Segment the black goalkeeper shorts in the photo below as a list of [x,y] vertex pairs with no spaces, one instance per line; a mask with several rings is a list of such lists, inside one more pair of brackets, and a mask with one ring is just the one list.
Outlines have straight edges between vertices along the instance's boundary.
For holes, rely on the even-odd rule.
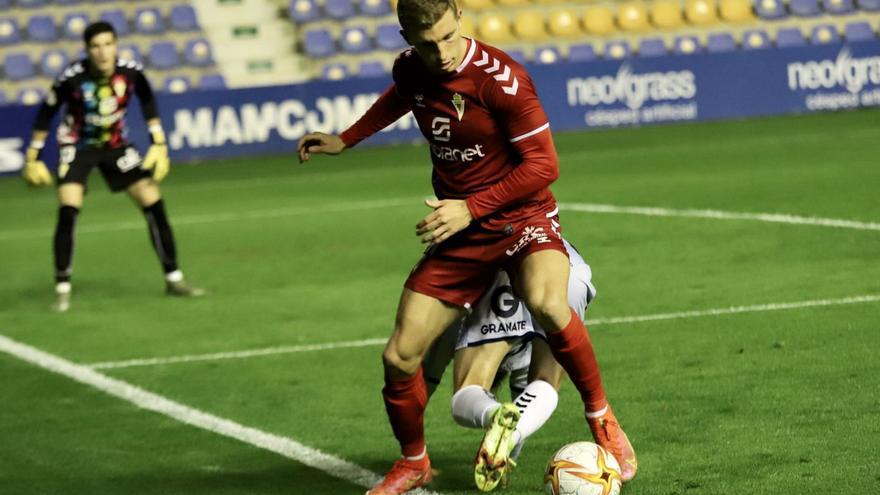
[[141,167],[143,160],[141,156],[135,148],[130,146],[122,148],[110,149],[97,149],[91,148],[77,149],[73,146],[62,146],[60,150],[60,158],[57,173],[59,185],[69,183],[78,183],[86,186],[89,175],[94,167],[98,167],[104,179],[111,191],[116,192],[123,191],[136,182],[147,177],[151,177],[151,173]]

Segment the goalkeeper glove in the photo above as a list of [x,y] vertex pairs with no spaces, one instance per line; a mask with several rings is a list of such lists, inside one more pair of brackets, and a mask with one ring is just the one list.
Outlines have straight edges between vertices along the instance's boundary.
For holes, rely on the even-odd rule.
[[152,177],[157,183],[162,181],[169,173],[170,163],[167,146],[164,133],[159,125],[150,126],[150,132],[152,143],[148,150],[143,163],[143,168],[152,171]]
[[27,184],[34,187],[39,187],[51,185],[53,181],[52,177],[45,163],[39,159],[39,155],[43,147],[43,143],[34,141],[27,150],[26,155],[26,163],[22,171],[22,175]]

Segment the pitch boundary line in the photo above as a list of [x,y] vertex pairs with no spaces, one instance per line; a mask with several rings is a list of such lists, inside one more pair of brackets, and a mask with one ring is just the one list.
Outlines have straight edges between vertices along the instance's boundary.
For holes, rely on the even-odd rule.
[[[155,412],[180,422],[276,453],[329,475],[357,485],[369,488],[381,479],[379,475],[346,460],[300,443],[294,439],[262,431],[185,405],[118,379],[112,378],[88,367],[76,364],[60,357],[0,335],[0,351],[46,370],[66,377],[116,397],[145,410]],[[419,490],[422,495],[440,495],[435,492]]]
[[[388,338],[374,338],[360,340],[332,342],[317,344],[282,346],[248,350],[172,356],[168,357],[144,358],[115,361],[98,362],[84,365],[92,369],[113,369],[221,360],[238,359],[303,352],[384,345]],[[589,319],[585,322],[588,326],[608,325],[691,318],[807,308],[865,303],[880,302],[880,295],[862,295],[835,299],[810,300],[785,303],[774,303],[731,307],[655,314]]]

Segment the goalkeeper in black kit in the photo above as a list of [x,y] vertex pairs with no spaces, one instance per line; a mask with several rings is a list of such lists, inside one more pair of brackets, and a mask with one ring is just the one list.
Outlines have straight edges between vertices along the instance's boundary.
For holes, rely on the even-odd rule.
[[[59,162],[57,173],[59,209],[54,238],[55,286],[55,310],[63,312],[69,309],[72,289],[71,280],[75,223],[85,195],[88,176],[96,166],[113,193],[125,190],[143,211],[151,240],[165,273],[166,294],[178,296],[201,296],[205,291],[187,284],[178,266],[174,237],[165,210],[158,184],[169,172],[168,150],[152,90],[139,63],[117,58],[117,35],[110,23],[98,22],[88,26],[84,32],[87,58],[71,64],[58,76],[37,114],[23,174],[26,183],[36,187],[50,185],[54,181],[45,164],[40,159],[51,120],[63,105],[66,109],[58,126]],[[152,143],[144,159],[127,139],[128,129],[125,120],[128,106],[135,95],[139,101],[149,129]]]

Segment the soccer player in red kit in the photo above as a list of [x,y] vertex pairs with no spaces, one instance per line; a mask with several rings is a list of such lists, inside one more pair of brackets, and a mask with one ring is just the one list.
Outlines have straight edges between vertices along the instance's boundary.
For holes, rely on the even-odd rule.
[[[425,202],[434,210],[419,222],[415,231],[429,247],[406,281],[398,309],[395,328],[383,352],[385,380],[383,395],[392,430],[401,447],[402,457],[367,495],[399,494],[431,482],[432,473],[424,436],[423,415],[428,397],[420,363],[434,340],[478,300],[501,268],[507,271],[519,296],[548,335],[553,355],[566,371],[584,400],[586,419],[597,443],[607,448],[620,461],[624,481],[633,478],[637,467],[635,453],[606,400],[595,355],[585,326],[567,303],[569,263],[561,236],[555,199],[548,187],[558,176],[558,162],[547,118],[528,73],[503,51],[460,35],[460,10],[454,0],[399,0],[397,11],[403,36],[412,46],[395,61],[392,84],[357,123],[338,136],[312,132],[301,139],[298,148],[300,160],[307,161],[312,153],[338,154],[411,112],[429,143],[433,167],[432,185],[438,199]],[[498,445],[494,458],[483,460],[503,472],[513,445]]]

